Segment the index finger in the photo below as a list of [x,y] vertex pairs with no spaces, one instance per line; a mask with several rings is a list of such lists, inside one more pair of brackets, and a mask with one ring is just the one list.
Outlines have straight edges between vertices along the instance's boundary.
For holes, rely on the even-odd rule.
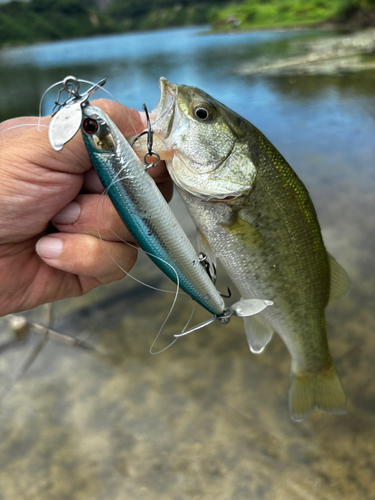
[[[10,165],[15,163],[15,157],[22,162],[24,167],[32,165],[66,173],[81,174],[89,170],[91,165],[87,152],[80,133],[76,134],[64,147],[62,151],[54,151],[49,141],[47,129],[51,116],[40,118],[36,117],[24,117],[6,121],[0,125],[0,137],[2,157],[9,160]],[[128,108],[118,103],[104,99],[91,101],[95,105],[103,109],[117,126],[126,138],[143,131],[145,127],[141,113],[132,108]]]

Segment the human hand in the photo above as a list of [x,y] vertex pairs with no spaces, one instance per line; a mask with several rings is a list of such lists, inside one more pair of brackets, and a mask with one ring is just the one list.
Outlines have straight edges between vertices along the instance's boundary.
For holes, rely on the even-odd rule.
[[[18,126],[24,124],[38,123],[38,118],[22,117],[0,123],[0,316],[29,309],[44,303],[85,294],[99,285],[121,279],[125,274],[113,261],[110,256],[128,273],[136,261],[137,250],[123,242],[113,234],[109,227],[123,240],[134,243],[133,239],[120,219],[107,196],[104,201],[104,220],[101,215],[103,209],[97,210],[103,188],[91,165],[80,132],[59,152],[54,151],[49,143],[47,130],[39,131],[37,126]],[[138,134],[147,126],[142,112],[127,108],[126,114],[122,105],[106,100],[92,101],[107,113],[126,137],[135,135],[134,126]],[[149,171],[168,201],[172,194],[172,184],[163,163]],[[42,118],[41,125],[48,125],[50,117]],[[99,239],[98,230],[104,243]]]

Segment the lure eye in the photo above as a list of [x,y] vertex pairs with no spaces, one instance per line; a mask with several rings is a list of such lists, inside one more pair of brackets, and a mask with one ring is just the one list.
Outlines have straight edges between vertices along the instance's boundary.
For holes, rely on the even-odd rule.
[[88,118],[83,123],[83,128],[86,133],[90,134],[94,134],[98,129],[98,124],[95,120]]
[[202,103],[204,104],[199,104],[193,107],[193,114],[195,118],[196,118],[200,121],[209,121],[213,119],[214,115],[214,109],[210,106],[208,104]]

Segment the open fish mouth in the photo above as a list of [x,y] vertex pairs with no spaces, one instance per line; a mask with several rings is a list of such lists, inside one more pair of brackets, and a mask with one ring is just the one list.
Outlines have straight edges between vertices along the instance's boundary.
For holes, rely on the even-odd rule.
[[162,76],[159,80],[159,86],[161,93],[159,101],[157,107],[155,111],[160,118],[167,112],[171,109],[174,104],[174,97],[177,93],[177,85],[170,82]]
[[167,139],[177,127],[180,120],[180,118],[176,112],[176,105],[178,90],[178,86],[165,78],[161,77],[159,81],[159,86],[161,91],[161,95],[157,106],[155,110],[156,117],[153,126],[156,133],[164,139]]

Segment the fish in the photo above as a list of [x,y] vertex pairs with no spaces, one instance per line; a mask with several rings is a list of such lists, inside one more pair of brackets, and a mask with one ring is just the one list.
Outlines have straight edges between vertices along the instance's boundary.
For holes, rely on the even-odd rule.
[[215,316],[222,314],[225,309],[225,303],[206,270],[200,261],[196,251],[180,225],[162,194],[136,154],[117,127],[104,111],[91,104],[86,104],[82,109],[81,133],[92,164],[117,211],[127,228],[140,246],[157,266],[175,283],[198,303]]
[[344,270],[326,250],[314,205],[305,186],[281,154],[254,125],[200,89],[184,85],[177,85],[161,77],[159,84],[162,93],[155,112],[153,127],[155,137],[154,148],[166,162],[169,173],[197,228],[198,242],[211,261],[219,259],[244,300],[256,297],[271,301],[274,305],[253,316],[244,318],[244,327],[250,348],[253,353],[261,353],[276,332],[280,335],[291,356],[291,368],[289,388],[289,412],[294,421],[302,421],[316,408],[335,414],[346,414],[346,398],[328,347],[325,317],[325,309],[328,303],[344,295],[349,290],[349,280]]

